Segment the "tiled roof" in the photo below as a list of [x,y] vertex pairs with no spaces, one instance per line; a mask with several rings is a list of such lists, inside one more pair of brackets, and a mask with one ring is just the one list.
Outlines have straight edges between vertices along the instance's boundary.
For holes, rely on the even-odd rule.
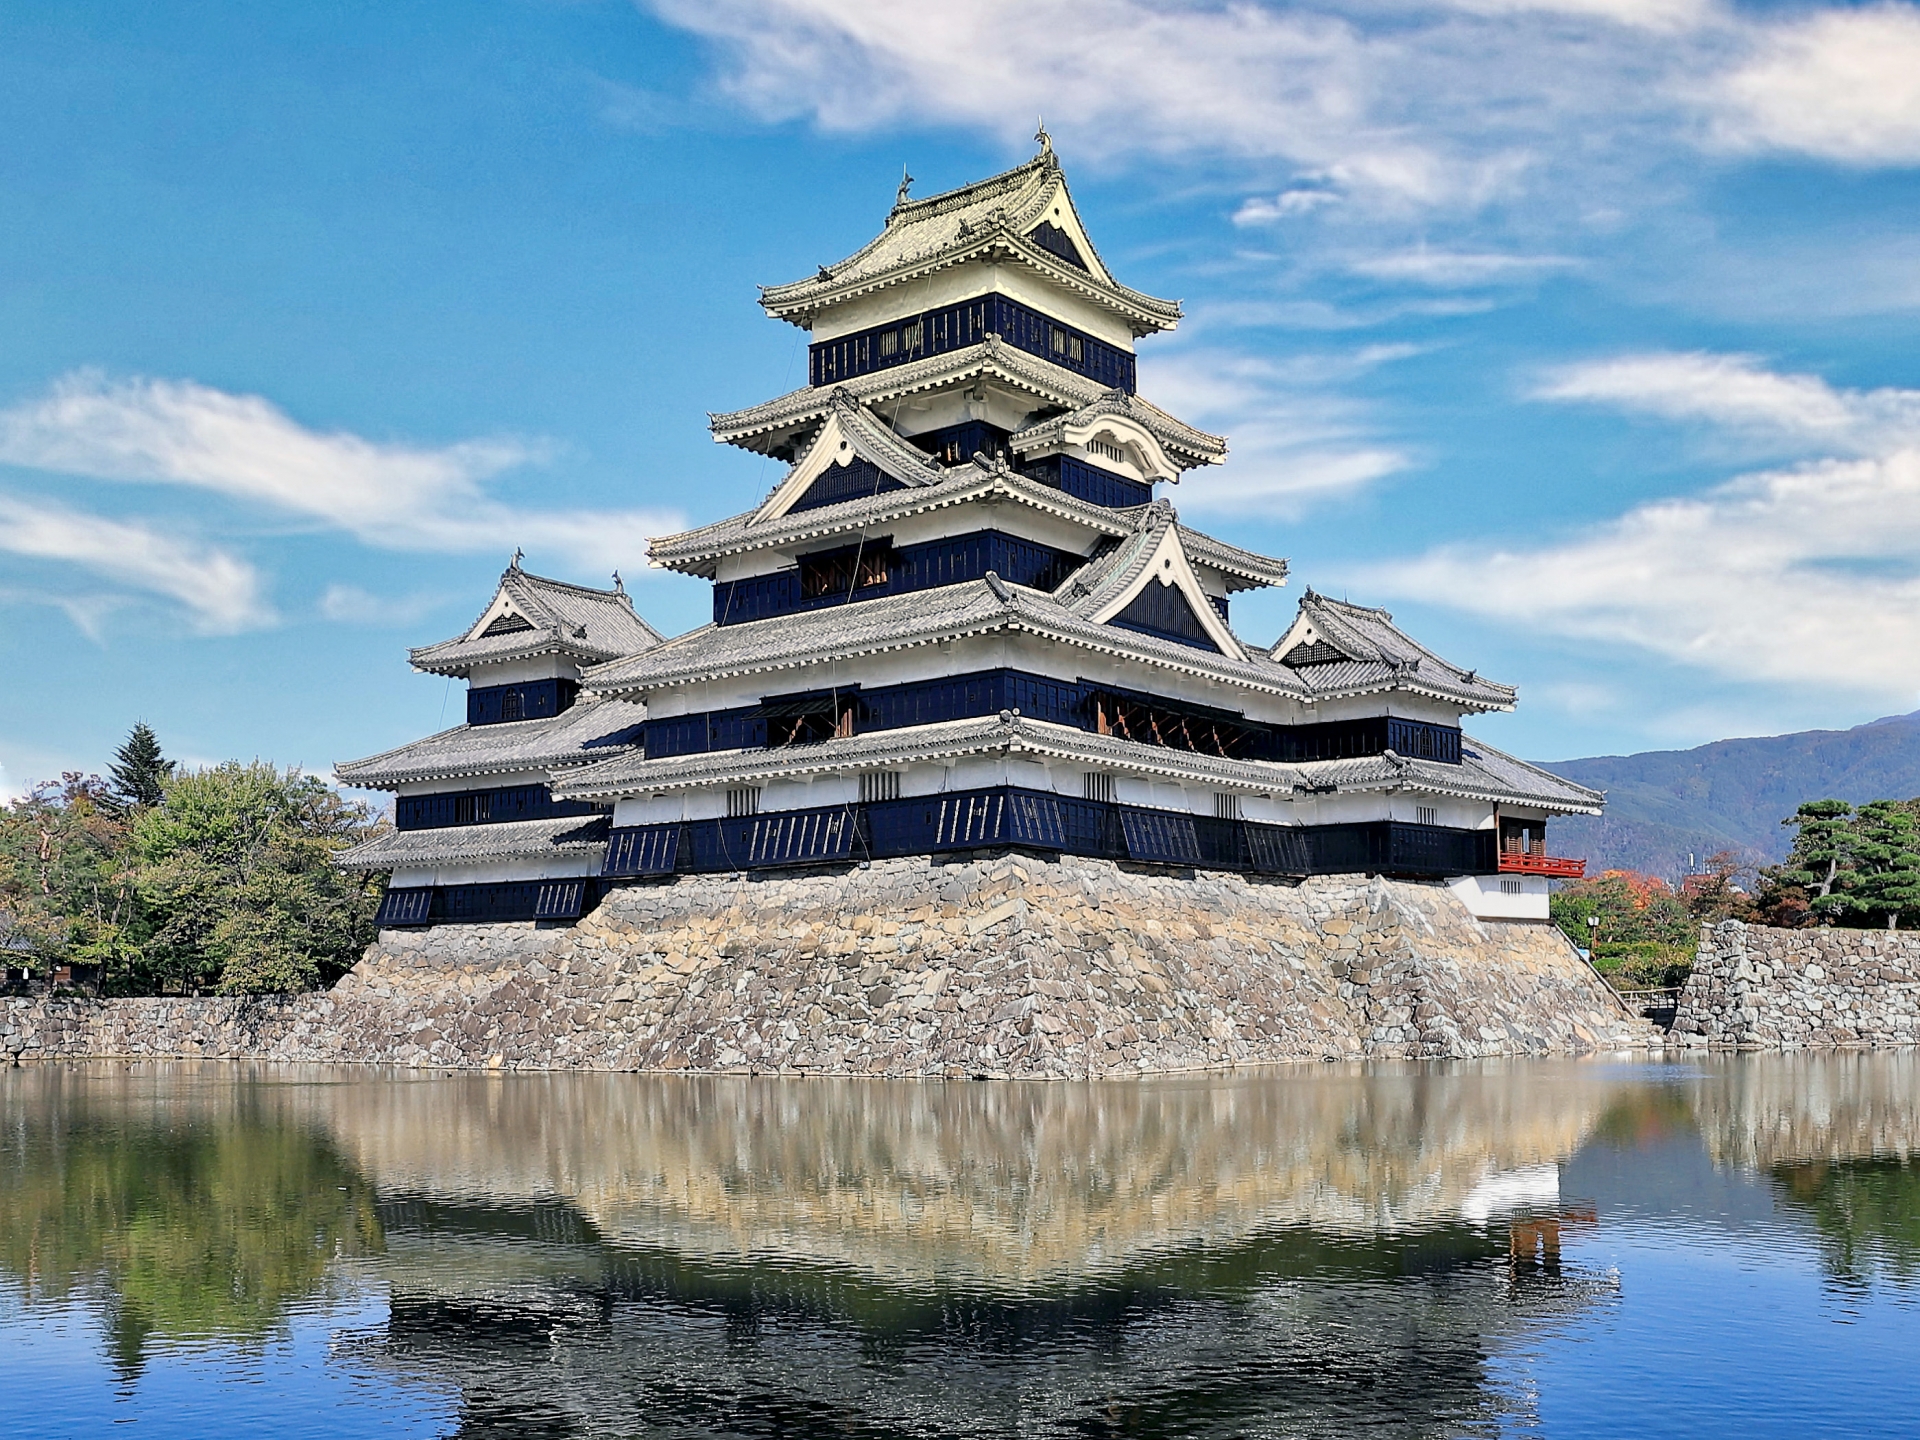
[[701,627],[640,656],[600,666],[588,673],[587,683],[604,693],[629,694],[727,676],[772,672],[830,660],[843,660],[998,631],[1023,631],[1148,665],[1262,691],[1299,696],[1306,690],[1292,671],[1257,651],[1246,661],[1088,620],[1045,593],[1010,585],[991,575],[987,579],[740,624]]
[[551,718],[475,726],[461,725],[373,757],[336,765],[334,774],[342,784],[371,789],[394,789],[403,784],[433,780],[547,771],[597,760],[638,741],[646,706],[617,699],[582,702]]
[[750,511],[699,529],[649,542],[653,564],[711,577],[715,560],[764,548],[781,548],[889,524],[913,515],[982,500],[1008,500],[1085,525],[1097,534],[1120,537],[1133,530],[1135,510],[1118,510],[1077,499],[1007,467],[1001,459],[985,464],[976,461],[944,471],[942,484],[868,496],[758,521]]
[[[493,598],[468,630],[449,640],[409,651],[415,669],[464,678],[475,666],[559,653],[589,664],[641,651],[659,643],[663,637],[636,613],[623,589],[601,590],[533,575],[513,565],[504,572]],[[488,636],[475,634],[503,596],[514,614],[528,622],[529,628]]]
[[[983,375],[1046,403],[1074,411],[1107,395],[1107,389],[1046,359],[1022,351],[994,336],[981,343],[849,379],[832,388],[807,386],[741,411],[710,415],[710,427],[717,440],[762,452],[776,449],[799,431],[811,432],[828,411],[836,390],[842,389],[871,408],[911,394],[952,387]],[[1188,426],[1155,407],[1139,402],[1139,416],[1176,463],[1192,466],[1211,462],[1224,452],[1225,440]]]
[[1022,753],[1083,762],[1144,775],[1254,791],[1285,789],[1295,783],[1294,767],[1262,762],[1243,762],[1135,742],[1005,713],[991,716],[885,731],[778,749],[723,751],[647,760],[635,754],[568,774],[555,792],[577,798],[598,798],[892,766],[968,755]]
[[[1513,706],[1517,691],[1451,664],[1394,626],[1390,612],[1331,599],[1308,590],[1299,603],[1301,616],[1310,622],[1323,640],[1349,658],[1299,666],[1295,672],[1317,699],[1374,691],[1390,680],[1395,688],[1425,692],[1477,708],[1507,709]],[[1272,651],[1275,661],[1282,660],[1287,636]]]
[[1563,813],[1599,814],[1605,802],[1602,795],[1505,754],[1468,737],[1463,737],[1462,764],[1454,765],[1387,754],[1302,763],[1294,767],[1309,786],[1334,785],[1341,791],[1404,789],[1443,796],[1485,801],[1522,803]]
[[1297,764],[1234,760],[1136,742],[1006,713],[991,716],[872,733],[783,748],[710,752],[649,760],[635,753],[567,773],[554,787],[558,796],[595,799],[889,767],[982,754],[1029,754],[1238,791],[1285,793],[1331,786],[1337,791],[1399,789],[1442,797],[1523,804],[1562,813],[1599,813],[1602,796],[1471,740],[1457,766],[1384,755]]
[[1173,327],[1180,315],[1179,303],[1155,299],[1116,283],[1096,254],[1090,254],[1086,271],[1068,264],[1027,237],[1065,190],[1065,180],[1050,149],[1025,165],[950,192],[896,204],[881,234],[851,257],[804,280],[763,289],[761,302],[770,314],[804,324],[829,306],[975,259],[1016,259],[1040,271],[1054,282],[1126,317],[1137,335]]
[[1104,417],[1123,417],[1135,422],[1159,438],[1163,432],[1175,428],[1185,433],[1183,438],[1193,442],[1191,453],[1206,452],[1198,461],[1189,460],[1189,467],[1194,463],[1216,463],[1227,454],[1227,438],[1191,429],[1142,397],[1117,388],[1108,390],[1092,401],[1070,412],[1038,422],[1014,433],[1009,439],[1009,447],[1018,455],[1060,442],[1067,431],[1091,424]]
[[336,855],[334,863],[342,869],[368,871],[449,865],[511,859],[541,859],[598,852],[605,844],[609,817],[570,817],[392,832]]

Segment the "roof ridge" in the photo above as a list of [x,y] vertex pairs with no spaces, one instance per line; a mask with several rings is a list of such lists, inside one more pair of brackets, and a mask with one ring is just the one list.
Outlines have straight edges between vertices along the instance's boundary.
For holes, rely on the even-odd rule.
[[1050,151],[1044,151],[1020,165],[973,182],[925,197],[898,202],[889,214],[887,223],[890,228],[897,222],[913,223],[961,208],[988,197],[987,192],[998,186],[1000,193],[1016,190],[1037,172],[1059,171],[1057,157]]

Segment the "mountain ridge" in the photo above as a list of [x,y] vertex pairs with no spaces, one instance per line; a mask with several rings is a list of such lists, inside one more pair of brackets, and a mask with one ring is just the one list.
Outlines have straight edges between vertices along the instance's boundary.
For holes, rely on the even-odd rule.
[[1537,763],[1553,773],[1608,793],[1607,813],[1598,818],[1568,817],[1554,822],[1550,850],[1588,858],[1590,873],[1620,867],[1676,878],[1717,851],[1732,850],[1750,864],[1772,864],[1785,857],[1792,835],[1780,822],[1806,800],[1836,797],[1858,804],[1874,799],[1920,797],[1920,712],[1883,717],[1845,730],[1810,730],[1777,736],[1724,739],[1693,748]]

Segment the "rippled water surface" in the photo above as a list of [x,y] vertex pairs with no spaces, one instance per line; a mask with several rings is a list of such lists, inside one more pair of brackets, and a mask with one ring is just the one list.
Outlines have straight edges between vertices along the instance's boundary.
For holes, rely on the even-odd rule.
[[954,1436],[1920,1436],[1920,1058],[1910,1054],[1635,1064],[1545,1062],[1303,1069],[1248,1076],[1102,1084],[892,1083],[575,1076],[420,1076],[233,1066],[37,1066],[0,1074],[0,1433],[9,1436]]

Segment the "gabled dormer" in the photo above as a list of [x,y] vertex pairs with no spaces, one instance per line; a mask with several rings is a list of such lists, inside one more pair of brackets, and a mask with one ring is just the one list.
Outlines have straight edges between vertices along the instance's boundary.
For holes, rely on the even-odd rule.
[[1220,613],[1223,602],[1205,589],[1187,552],[1171,506],[1162,500],[1143,508],[1135,533],[1070,577],[1054,594],[1070,609],[1096,623],[1107,624],[1218,652],[1232,659],[1245,660],[1246,653]]
[[1462,669],[1423,646],[1394,624],[1390,611],[1331,599],[1309,589],[1302,595],[1296,619],[1269,652],[1272,659],[1293,670],[1319,695],[1357,695],[1391,690],[1417,693],[1470,710],[1511,710],[1517,694],[1513,688],[1478,676],[1474,669]]
[[549,718],[571,707],[579,692],[581,672],[586,666],[648,651],[662,642],[662,636],[637,614],[617,575],[612,590],[593,589],[524,572],[517,553],[487,606],[463,633],[441,643],[409,651],[416,670],[469,680],[468,723],[479,724]]
[[845,389],[837,389],[819,429],[787,475],[753,517],[752,523],[760,524],[794,513],[897,490],[938,485],[945,473],[923,450],[901,439]]

